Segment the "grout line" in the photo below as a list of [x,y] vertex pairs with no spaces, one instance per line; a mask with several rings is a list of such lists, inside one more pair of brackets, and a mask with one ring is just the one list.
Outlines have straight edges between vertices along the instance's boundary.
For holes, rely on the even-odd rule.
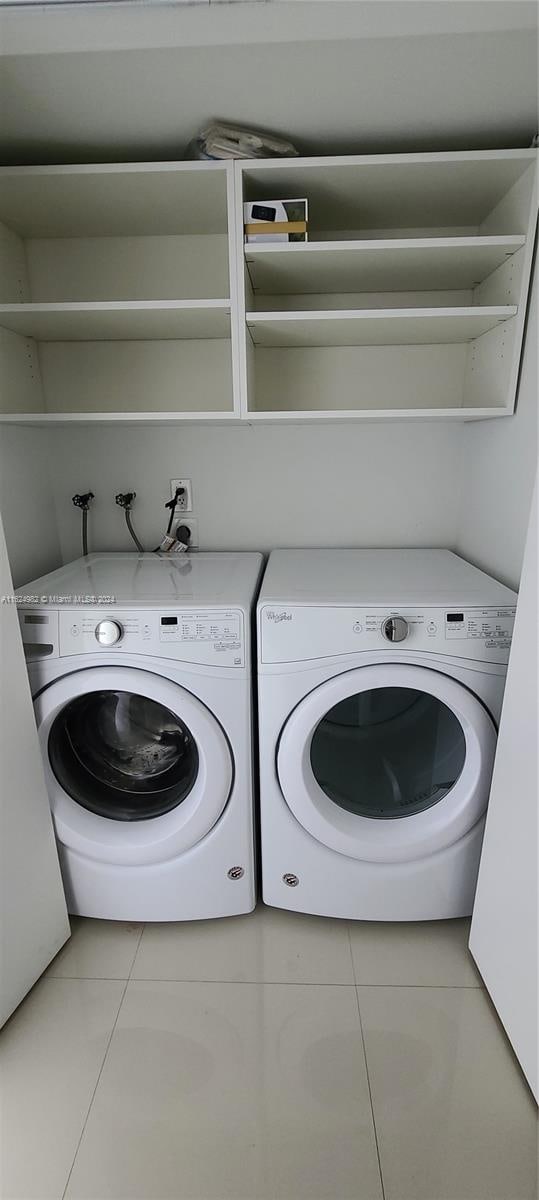
[[350,963],[352,971],[352,977],[356,986],[357,984],[353,951],[352,946],[351,929],[350,922],[346,920],[345,925],[346,933],[348,944],[350,960]]
[[128,975],[128,983],[131,979],[136,959],[143,935],[145,928],[144,922],[141,927],[139,936],[137,942],[136,948],[134,953],[130,969]]
[[76,975],[47,975],[47,978],[56,980],[99,981],[111,981],[121,983],[127,983],[129,980],[129,975],[119,976],[85,975],[78,974]]
[[359,1021],[365,1064],[368,1089],[375,1142],[382,1193],[382,1200],[386,1197],[383,1175],[380,1149],[372,1094],[372,1090],[368,1062],[365,1040],[360,1008],[358,990],[356,986],[356,997]]
[[387,982],[373,983],[368,983],[361,981],[356,981],[356,987],[381,988],[400,988],[432,990],[453,990],[460,991],[465,990],[475,992],[479,992],[484,990],[480,985],[464,984],[429,984],[407,983],[391,983]]
[[375,983],[357,980],[353,963],[354,980],[349,982],[332,980],[326,981],[312,979],[306,980],[294,980],[253,978],[249,979],[190,978],[171,976],[133,976],[137,951],[129,974],[124,976],[78,975],[54,975],[46,974],[46,979],[60,981],[107,981],[121,983],[156,983],[165,982],[219,985],[223,984],[236,985],[291,986],[335,987],[398,988],[433,990],[450,990],[478,992],[484,992],[485,988],[480,984],[426,984],[383,981]]
[[[382,1200],[385,1200],[386,1195],[385,1191],[378,1134],[375,1115],[366,1046],[360,1007],[358,986],[357,983],[355,989],[359,1023],[363,1050],[366,1074],[369,1098],[378,1165],[382,1195]],[[348,934],[351,952],[352,952],[351,943],[350,927],[348,925]],[[355,966],[354,968],[354,978],[355,976]]]
[[[126,982],[139,983],[157,983],[166,982],[196,984],[262,986],[356,987],[381,988],[401,988],[431,990],[448,990],[480,992],[485,989],[474,985],[450,985],[403,983],[375,983],[331,981],[304,980],[230,979],[184,978],[168,976],[151,977],[141,976],[131,977]],[[79,977],[63,977],[67,978],[81,978]]]
[[65,1200],[66,1195],[76,1160],[81,1144],[96,1093],[103,1071],[111,1043],[117,1024],[125,996],[128,984],[128,980],[126,980],[114,1022],[106,1046],[101,1065],[85,1116],[82,1129],[79,1137],[71,1165],[62,1194],[62,1200]]
[[154,983],[167,982],[193,984],[208,984],[214,986],[228,985],[235,986],[261,986],[336,987],[351,988],[356,986],[354,982],[303,980],[286,980],[244,979],[240,980],[230,979],[183,978],[164,976],[160,977],[133,977],[127,982],[138,983]]
[[352,947],[351,930],[350,922],[346,922],[346,927],[350,954],[352,965],[352,969],[354,981],[355,986],[357,987],[357,980],[355,966],[354,956]]

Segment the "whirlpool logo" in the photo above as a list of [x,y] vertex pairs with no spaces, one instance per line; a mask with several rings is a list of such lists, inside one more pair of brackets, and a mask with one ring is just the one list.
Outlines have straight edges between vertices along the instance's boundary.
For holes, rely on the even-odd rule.
[[266,619],[275,623],[280,623],[284,621],[288,622],[292,620],[292,613],[284,611],[266,610]]

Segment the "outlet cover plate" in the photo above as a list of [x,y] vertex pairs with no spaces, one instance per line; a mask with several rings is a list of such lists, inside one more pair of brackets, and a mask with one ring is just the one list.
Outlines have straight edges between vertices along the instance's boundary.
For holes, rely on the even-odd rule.
[[190,548],[198,548],[199,543],[198,538],[198,523],[196,519],[189,516],[184,518],[183,516],[174,524],[174,531],[181,525],[186,525],[191,531]]
[[176,513],[184,513],[191,512],[193,507],[192,498],[192,485],[190,479],[172,479],[170,482],[170,492],[171,498],[173,498],[177,488],[184,488],[184,495],[179,498],[176,507]]

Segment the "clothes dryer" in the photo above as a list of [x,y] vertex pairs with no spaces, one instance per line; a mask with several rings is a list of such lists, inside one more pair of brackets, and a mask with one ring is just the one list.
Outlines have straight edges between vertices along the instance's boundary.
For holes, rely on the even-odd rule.
[[516,604],[516,594],[447,550],[291,550],[271,554],[258,601],[258,666],[263,898],[268,904],[310,913],[370,920],[425,920],[468,915],[472,909]]

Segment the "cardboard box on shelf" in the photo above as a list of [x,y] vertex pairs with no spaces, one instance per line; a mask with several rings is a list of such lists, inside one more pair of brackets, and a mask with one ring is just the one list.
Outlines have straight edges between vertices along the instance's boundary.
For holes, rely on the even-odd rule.
[[299,199],[265,200],[244,203],[244,221],[245,239],[247,243],[304,242],[308,241],[308,201],[304,198]]

